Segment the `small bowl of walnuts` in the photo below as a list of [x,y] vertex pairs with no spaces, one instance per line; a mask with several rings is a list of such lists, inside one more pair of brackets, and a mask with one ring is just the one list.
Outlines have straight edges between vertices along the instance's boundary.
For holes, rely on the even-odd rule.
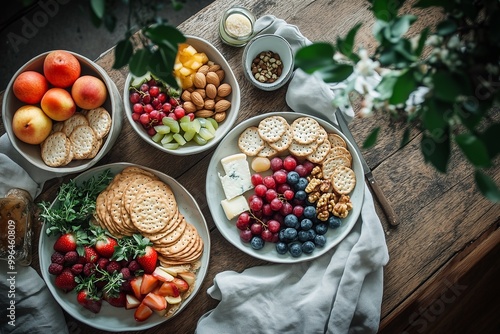
[[243,53],[243,61],[244,73],[247,79],[256,87],[263,90],[268,91],[276,90],[286,84],[293,74],[294,60],[293,52],[291,47],[287,40],[281,36],[272,34],[265,34],[254,37],[246,46]]

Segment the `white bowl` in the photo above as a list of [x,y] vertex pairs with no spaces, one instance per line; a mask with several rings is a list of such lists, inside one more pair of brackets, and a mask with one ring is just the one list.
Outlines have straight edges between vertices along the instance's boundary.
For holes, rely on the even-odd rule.
[[[81,67],[81,75],[90,75],[98,77],[105,83],[108,93],[106,100],[102,106],[110,113],[112,120],[111,129],[105,138],[101,149],[93,159],[73,160],[67,165],[59,167],[52,167],[45,164],[41,157],[41,153],[40,146],[25,143],[18,139],[13,132],[12,125],[13,115],[18,108],[26,104],[17,99],[13,92],[13,84],[18,75],[25,71],[32,70],[43,74],[43,63],[47,54],[52,51],[48,51],[33,58],[20,68],[13,76],[8,85],[4,96],[2,108],[2,116],[5,128],[9,138],[14,148],[28,161],[33,165],[41,169],[58,174],[66,174],[80,172],[85,170],[96,164],[102,157],[108,153],[116,141],[121,130],[123,118],[122,119],[123,108],[121,96],[115,84],[103,68],[87,58],[78,54],[68,51],[72,54],[79,60]],[[77,107],[77,112],[82,109]]]
[[196,154],[210,149],[217,145],[220,141],[232,128],[238,116],[240,105],[240,90],[238,82],[232,70],[224,57],[210,42],[198,37],[186,35],[186,43],[190,44],[199,52],[203,52],[207,55],[209,60],[219,65],[225,72],[225,76],[223,82],[231,85],[231,94],[226,98],[231,102],[231,106],[226,112],[226,117],[224,121],[220,122],[214,138],[210,140],[204,145],[199,145],[193,141],[191,141],[182,146],[180,146],[176,149],[167,149],[160,144],[153,141],[151,137],[146,131],[142,125],[132,119],[132,107],[129,98],[129,90],[131,81],[134,77],[130,74],[128,75],[124,85],[123,98],[126,116],[130,124],[134,130],[145,142],[162,151],[170,154],[182,156]]
[[[245,77],[256,87],[263,90],[268,91],[276,90],[286,84],[293,74],[294,62],[294,55],[291,47],[287,40],[281,36],[272,34],[265,34],[254,37],[245,47],[242,59]],[[264,83],[257,80],[252,72],[252,62],[261,52],[265,52],[270,51],[279,55],[283,65],[282,73],[277,80],[271,83]]]

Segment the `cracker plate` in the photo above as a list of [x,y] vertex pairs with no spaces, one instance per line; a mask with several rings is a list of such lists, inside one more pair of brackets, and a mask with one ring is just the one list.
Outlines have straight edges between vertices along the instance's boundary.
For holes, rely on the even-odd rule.
[[[241,122],[223,139],[213,154],[207,171],[206,186],[207,202],[214,221],[222,235],[231,243],[240,250],[256,258],[277,263],[294,263],[312,260],[322,255],[335,246],[347,236],[355,224],[361,211],[365,191],[364,175],[361,162],[353,146],[337,128],[323,120],[312,116],[293,112],[274,112],[260,115]],[[250,126],[258,126],[259,122],[267,116],[284,116],[290,125],[296,118],[307,116],[313,118],[330,133],[336,133],[345,141],[352,156],[352,165],[356,178],[356,185],[351,194],[352,210],[346,218],[342,219],[342,225],[335,230],[329,229],[326,235],[328,243],[322,248],[318,248],[311,254],[302,254],[299,258],[294,258],[288,254],[281,255],[276,252],[274,243],[267,242],[262,250],[253,250],[249,244],[240,241],[239,232],[235,226],[236,218],[230,221],[226,217],[220,203],[225,198],[223,189],[218,177],[218,173],[225,175],[219,160],[224,157],[241,152],[238,147],[238,138],[242,131]],[[243,195],[248,198],[254,191],[250,190]],[[252,157],[247,157],[247,162],[251,162]]]
[[[174,179],[167,175],[149,168],[127,163],[114,163],[93,168],[79,175],[74,179],[78,184],[88,179],[94,175],[98,175],[110,168],[113,175],[128,167],[140,167],[156,175],[161,180],[170,186],[175,195],[179,210],[197,230],[203,241],[203,253],[200,260],[201,265],[197,273],[196,284],[194,289],[187,299],[183,301],[178,310],[170,317],[160,317],[155,315],[143,322],[137,322],[134,318],[134,309],[117,308],[103,302],[101,310],[97,315],[79,305],[74,292],[65,293],[54,286],[55,276],[48,273],[48,269],[53,251],[53,245],[57,237],[48,237],[45,233],[41,233],[39,245],[40,268],[44,280],[55,299],[65,311],[76,319],[92,327],[105,331],[113,332],[140,331],[156,326],[178,315],[183,316],[190,316],[184,313],[180,315],[182,311],[198,293],[208,270],[210,249],[210,239],[207,224],[199,206],[191,194],[180,184]],[[50,207],[57,205],[59,201],[55,200]],[[45,232],[45,226],[40,229]]]

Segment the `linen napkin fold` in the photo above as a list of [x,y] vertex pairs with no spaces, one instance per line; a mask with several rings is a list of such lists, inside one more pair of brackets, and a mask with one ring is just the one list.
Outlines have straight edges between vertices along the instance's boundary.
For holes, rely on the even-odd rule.
[[[27,333],[37,334],[56,333],[68,333],[65,319],[62,310],[51,294],[43,280],[32,267],[16,265],[15,270],[9,269],[6,261],[0,261],[0,333],[22,334]],[[4,197],[10,188],[20,188],[29,192],[34,199],[41,192],[44,182],[55,177],[54,173],[49,173],[33,166],[16,151],[8,138],[6,133],[0,139],[0,197]],[[8,309],[14,304],[14,310]],[[38,247],[35,243],[32,247]]]
[[[384,232],[379,218],[376,213],[372,195],[365,183],[365,192],[361,214],[351,232],[335,247],[320,257],[311,261],[294,264],[273,264],[249,268],[240,273],[233,271],[226,271],[216,275],[213,285],[206,292],[213,298],[220,301],[216,307],[202,316],[199,321],[196,330],[196,334],[221,333],[234,333],[236,328],[243,328],[246,333],[272,334],[281,333],[376,333],[379,325],[383,290],[383,269],[389,258]],[[335,95],[335,90],[343,84],[328,85],[318,77],[296,70],[287,90],[286,101],[292,110],[320,117],[337,124],[335,114],[339,109],[350,121],[354,115],[352,108],[336,109],[330,104]],[[266,15],[257,20],[255,29],[259,34],[268,33],[280,34],[288,40],[294,51],[311,42],[300,33],[297,27],[271,15]],[[314,87],[314,93],[307,87]]]

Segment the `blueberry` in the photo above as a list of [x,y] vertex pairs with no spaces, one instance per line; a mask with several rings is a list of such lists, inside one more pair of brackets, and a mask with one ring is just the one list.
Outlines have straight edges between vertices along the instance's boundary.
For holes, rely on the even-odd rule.
[[321,235],[326,233],[328,229],[328,225],[325,223],[320,223],[315,226],[315,229],[316,233]]
[[289,227],[284,230],[284,235],[286,239],[290,240],[290,241],[295,239],[296,238],[297,238],[298,233],[296,229],[294,228]]
[[294,185],[298,183],[300,178],[299,174],[298,173],[294,171],[289,171],[287,175],[287,183],[290,185]]
[[310,254],[314,251],[315,247],[315,244],[311,241],[307,241],[303,243],[301,249],[302,247],[302,252],[306,254]]
[[288,250],[288,245],[286,243],[279,241],[281,242],[276,243],[276,250],[278,254],[285,254]]
[[316,208],[313,206],[306,206],[305,208],[304,206],[303,216],[306,218],[313,219],[316,215]]
[[314,237],[314,242],[317,247],[323,247],[326,243],[326,237],[323,235],[316,235],[315,239]]
[[308,236],[307,240],[314,240],[314,238],[315,238],[317,234],[315,230],[313,229],[309,229],[308,231],[307,229]]
[[299,190],[305,190],[305,189],[309,183],[307,179],[303,177],[300,177],[298,181],[294,186],[294,188],[296,191]]
[[255,236],[251,239],[250,243],[252,248],[256,250],[262,249],[264,246],[264,241],[261,237],[257,236]]
[[299,257],[302,253],[302,248],[300,243],[293,243],[288,246],[290,254],[294,257]]
[[284,232],[285,234],[285,229],[282,229],[278,232],[279,240],[283,242],[287,242],[290,241],[286,239],[288,238],[286,238]]
[[302,230],[298,232],[298,240],[302,242],[308,241],[310,236],[309,235],[308,231],[304,231]]
[[300,224],[300,228],[304,231],[310,230],[312,228],[313,224],[313,223],[310,219],[306,218],[305,218],[301,220]]
[[307,197],[307,193],[303,190],[297,190],[295,193],[295,194],[294,198],[303,201],[301,200],[305,200]]
[[288,227],[296,228],[298,227],[300,223],[299,222],[298,217],[293,214],[289,214],[285,216],[284,221],[284,225]]
[[341,223],[341,219],[339,217],[331,215],[328,220],[329,229],[330,228],[334,229],[340,227]]

